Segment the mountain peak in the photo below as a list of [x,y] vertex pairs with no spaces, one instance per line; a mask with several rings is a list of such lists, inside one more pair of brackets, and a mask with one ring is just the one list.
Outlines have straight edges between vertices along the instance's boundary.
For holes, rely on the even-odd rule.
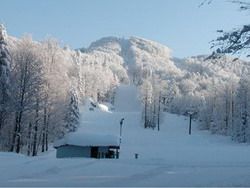
[[126,39],[110,36],[108,37],[104,37],[96,41],[91,43],[88,49],[88,51],[100,51],[109,52],[114,51],[112,52],[118,53],[120,52],[122,47],[122,43],[128,39]]
[[137,70],[144,71],[149,70],[164,74],[173,75],[180,75],[181,71],[176,67],[171,59],[171,51],[168,47],[158,43],[151,40],[145,39],[140,37],[132,36],[128,38],[121,38],[117,37],[109,36],[100,39],[94,42],[86,49],[82,50],[83,53],[86,57],[86,61],[94,61],[100,64],[105,64],[114,68],[115,67],[120,66],[119,70],[125,71],[130,75],[134,75]]
[[6,28],[5,28],[3,24],[0,24],[0,41],[2,41],[6,40],[7,36]]
[[157,54],[170,56],[171,52],[171,51],[168,47],[154,41],[135,36],[132,36],[128,38],[122,38],[110,36],[108,37],[104,37],[92,43],[91,44],[88,49],[90,51],[95,51],[93,50],[109,52],[112,51],[116,53],[121,53],[122,49],[131,47],[136,48],[152,54]]

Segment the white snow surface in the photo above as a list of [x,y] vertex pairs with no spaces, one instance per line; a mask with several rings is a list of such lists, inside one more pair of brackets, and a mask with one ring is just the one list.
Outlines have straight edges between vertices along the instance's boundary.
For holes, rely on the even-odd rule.
[[[11,153],[0,153],[0,186],[72,186],[90,187],[92,186],[111,187],[134,186],[150,186],[154,187],[161,186],[167,187],[180,186],[250,186],[250,152],[249,145],[234,143],[227,137],[215,135],[211,135],[208,131],[202,131],[198,130],[196,122],[192,123],[192,135],[188,135],[188,118],[181,116],[165,113],[159,132],[157,130],[145,129],[141,126],[141,113],[138,106],[139,101],[136,101],[136,92],[133,86],[119,86],[117,93],[115,109],[112,113],[103,111],[90,111],[86,108],[81,108],[81,126],[77,133],[87,133],[119,135],[120,122],[121,118],[125,118],[122,131],[122,138],[120,155],[120,159],[101,159],[79,158],[56,159],[55,155],[55,151],[52,147],[49,152],[37,157],[28,157]],[[134,158],[135,153],[139,153],[139,159]],[[133,103],[126,103],[131,100],[135,100]],[[128,109],[134,109],[129,112]]]
[[124,85],[120,85],[118,89],[116,90],[115,107],[116,111],[123,112],[137,112],[141,110],[141,102],[140,104],[137,88],[134,86]]
[[109,107],[103,104],[99,104],[97,105],[100,110],[102,111],[109,112]]
[[112,105],[108,103],[104,104],[98,103],[99,102],[94,102],[92,98],[88,98],[85,102],[84,108],[89,109],[91,108],[96,111],[96,110],[99,111],[110,112],[110,107],[111,109]]
[[57,147],[55,148],[65,145],[84,146],[119,146],[119,139],[117,136],[105,134],[106,135],[100,134],[95,134],[85,133],[80,131],[78,132],[70,133],[68,134],[63,138],[59,140],[58,140],[54,143],[54,147]]

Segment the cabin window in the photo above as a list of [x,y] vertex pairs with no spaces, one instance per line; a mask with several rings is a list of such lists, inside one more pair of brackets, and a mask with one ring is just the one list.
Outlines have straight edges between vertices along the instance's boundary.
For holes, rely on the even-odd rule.
[[91,147],[91,158],[98,158],[98,147]]

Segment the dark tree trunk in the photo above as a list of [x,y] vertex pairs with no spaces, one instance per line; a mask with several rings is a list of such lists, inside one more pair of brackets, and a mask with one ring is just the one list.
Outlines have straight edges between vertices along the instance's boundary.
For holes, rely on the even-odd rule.
[[15,117],[16,115],[15,119],[17,120],[15,120],[14,133],[13,131],[11,146],[10,151],[13,152],[15,148],[16,142],[16,136],[18,128],[18,114],[16,111]]
[[39,101],[37,97],[36,104],[36,112],[35,119],[34,134],[33,147],[33,151],[32,156],[36,156],[37,154],[37,142],[38,126],[39,110]]
[[245,93],[244,104],[243,114],[242,119],[241,136],[242,137],[241,140],[244,144],[246,141],[246,133],[247,121],[248,117],[247,106],[247,93]]
[[0,111],[0,132],[1,134],[1,130],[3,126],[4,122],[4,112],[2,111]]
[[18,113],[17,130],[17,135],[16,133],[17,140],[16,153],[19,153],[20,152],[21,136],[21,124],[22,118],[24,107],[24,99],[26,91],[27,79],[28,67],[28,63],[26,63],[25,66],[24,72],[22,77],[21,78],[20,98],[20,108],[18,112],[19,114]]
[[232,109],[232,114],[231,117],[232,115],[231,120],[232,131],[231,129],[232,133],[230,133],[234,136],[232,138],[234,141],[235,138],[234,133],[235,135],[234,130],[235,132],[234,118],[235,118],[234,115],[235,117],[234,110],[234,93],[232,90],[232,102],[231,100],[232,104],[231,103],[232,108],[231,111]]
[[17,132],[17,136],[16,134],[17,139],[16,152],[17,153],[19,153],[21,148],[21,127],[22,113],[23,115],[22,111],[20,111],[18,117],[18,121],[17,128],[18,126]]
[[157,120],[157,130],[160,131],[160,117],[161,103],[161,93],[160,91],[158,102],[158,107]]
[[49,125],[50,116],[49,114],[47,118],[46,129],[46,136],[45,134],[46,138],[45,136],[46,151],[48,151],[48,139]]
[[155,128],[156,124],[156,102],[154,99],[153,113],[152,125],[151,125],[153,129]]
[[228,98],[226,95],[226,109],[224,110],[226,110],[225,125],[225,132],[227,135],[228,130],[229,120],[230,104],[228,100]]
[[37,142],[37,133],[38,129],[37,125],[35,125],[34,130],[34,136],[33,145],[33,149],[32,156],[36,156],[37,154],[36,148]]
[[147,107],[148,109],[147,100],[148,100],[147,93],[146,94],[145,102],[144,111],[145,111],[144,114],[145,112],[144,117],[144,128],[147,128],[148,125],[146,124],[148,124],[147,119],[148,118],[147,115]]
[[5,101],[8,101],[7,91],[6,84],[2,82],[1,81],[1,85],[2,91],[1,90],[2,96],[1,102],[0,106],[1,104],[0,119],[0,132],[1,134],[1,130],[4,126],[5,121],[7,113],[6,114],[6,109],[8,104],[9,103]]
[[31,150],[31,133],[32,125],[30,121],[28,131],[28,146],[27,155],[30,156]]
[[46,151],[45,150],[46,134],[47,120],[47,109],[48,108],[44,107],[44,115],[42,116],[44,116],[43,120],[43,124],[42,137],[42,152]]

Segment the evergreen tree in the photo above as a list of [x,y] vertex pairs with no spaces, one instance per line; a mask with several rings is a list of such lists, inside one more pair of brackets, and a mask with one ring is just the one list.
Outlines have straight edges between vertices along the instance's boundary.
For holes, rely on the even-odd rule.
[[65,120],[64,118],[65,122],[64,133],[72,132],[76,131],[77,128],[79,124],[79,116],[78,99],[77,95],[75,91],[76,90],[71,90],[70,93],[70,102],[66,111]]
[[9,80],[10,72],[10,64],[11,60],[9,52],[8,52],[6,40],[7,36],[5,28],[3,25],[0,25],[0,132],[1,134],[1,130],[5,123],[7,114],[8,114],[7,111],[9,106],[10,96],[10,78]]

